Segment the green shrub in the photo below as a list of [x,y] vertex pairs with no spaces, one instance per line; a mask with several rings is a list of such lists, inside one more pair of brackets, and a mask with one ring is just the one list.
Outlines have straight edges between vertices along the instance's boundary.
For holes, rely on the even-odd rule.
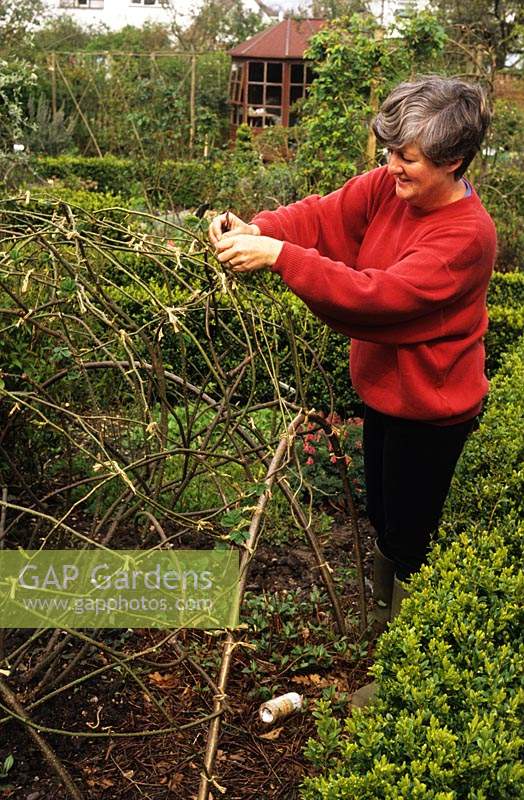
[[253,134],[253,129],[246,125],[239,125],[234,147],[225,155],[221,164],[217,168],[217,179],[215,199],[215,206],[233,209],[240,217],[248,219],[261,209],[272,209],[295,201],[300,198],[301,180],[295,164],[281,159],[267,165],[263,160],[263,144],[258,141],[264,134],[257,138]]
[[520,553],[524,532],[522,517],[524,490],[522,423],[524,416],[524,339],[508,356],[493,382],[488,407],[479,429],[470,438],[455,478],[439,542],[433,549],[429,565],[413,578],[411,596],[404,602],[399,616],[379,641],[374,672],[379,682],[378,702],[366,710],[352,713],[343,729],[325,704],[317,710],[317,740],[308,743],[308,755],[319,768],[328,770],[326,775],[304,781],[303,800],[373,799],[398,800],[421,798],[431,800],[513,800],[524,795],[524,769],[518,755],[522,744],[522,700],[521,667],[524,648],[521,607],[524,582],[520,569]]
[[78,179],[95,191],[128,194],[130,187],[135,182],[135,173],[132,161],[109,155],[102,158],[65,155],[59,156],[44,156],[35,158],[33,164],[36,173],[45,180],[58,179],[62,181],[72,181],[73,187],[78,186]]
[[48,211],[51,205],[64,204],[70,205],[72,209],[81,209],[85,212],[92,213],[105,209],[125,207],[125,199],[119,194],[108,192],[95,192],[82,188],[71,188],[64,186],[56,187],[52,186],[44,187],[37,186],[31,189],[28,207],[32,208],[31,202],[41,211]]
[[153,203],[172,208],[187,208],[196,206],[208,199],[212,193],[214,183],[212,166],[203,162],[147,161],[135,161],[108,155],[101,158],[74,156],[40,157],[35,159],[33,163],[35,173],[45,180],[56,179],[72,183],[74,188],[80,180],[84,187],[100,192],[108,192],[126,197],[145,196]]
[[501,306],[505,308],[515,308],[524,307],[524,272],[495,272],[492,277],[489,285],[488,296],[488,304]]
[[298,200],[300,179],[293,162],[279,161],[265,165],[255,149],[241,148],[229,152],[218,162],[136,161],[109,156],[100,158],[73,156],[39,157],[32,160],[31,164],[36,175],[45,181],[58,180],[69,188],[119,195],[125,198],[140,198],[156,207],[168,209],[182,209],[195,208],[204,203],[209,203],[220,209],[229,207],[238,214],[247,218],[264,208],[273,208]]
[[447,504],[446,526],[456,529],[458,525],[467,526],[473,520],[489,528],[493,524],[524,517],[524,438],[522,434],[524,415],[524,338],[507,354],[501,367],[492,382],[492,388],[479,430],[470,438],[463,457],[458,465],[450,497]]
[[480,196],[485,206],[491,215],[497,230],[498,242],[497,268],[501,271],[521,270],[524,259],[524,230],[522,224],[522,220],[524,213],[524,181],[521,165],[512,161],[506,162],[500,160],[491,168],[486,177],[482,179],[478,187]]
[[524,302],[520,307],[495,305],[489,307],[489,326],[485,337],[486,355],[486,368],[488,376],[492,376],[500,366],[503,356],[519,339],[524,329]]
[[489,325],[485,340],[487,360],[486,365],[487,374],[491,378],[499,367],[504,353],[515,344],[520,337],[524,328],[524,272],[494,272],[489,285],[488,295]]
[[[424,569],[414,584],[414,595],[404,603],[402,613],[391,630],[381,638],[375,673],[380,682],[380,698],[371,712],[354,714],[347,720],[335,755],[331,756],[330,774],[324,778],[305,781],[304,799],[344,800],[362,798],[449,800],[509,800],[522,796],[524,771],[519,762],[522,690],[519,682],[523,652],[519,597],[523,586],[517,563],[505,545],[506,529],[483,533],[472,527],[470,535],[464,533],[441,557],[434,567]],[[309,752],[320,765],[327,756],[321,742],[309,744]],[[328,748],[332,747],[327,724],[323,721]],[[510,532],[523,538],[523,525]]]

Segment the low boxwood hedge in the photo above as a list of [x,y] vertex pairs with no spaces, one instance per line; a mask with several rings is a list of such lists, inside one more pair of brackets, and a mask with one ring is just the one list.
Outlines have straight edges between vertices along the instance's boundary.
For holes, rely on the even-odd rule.
[[488,304],[492,306],[500,306],[504,308],[520,308],[524,307],[524,272],[521,271],[517,272],[495,272],[492,276],[489,286],[488,293]]
[[298,176],[288,163],[263,164],[257,157],[253,165],[240,167],[227,152],[222,159],[208,162],[198,161],[158,161],[145,159],[140,161],[119,158],[109,155],[101,157],[63,156],[40,156],[30,160],[34,174],[44,180],[58,179],[68,185],[80,184],[91,191],[108,192],[128,198],[147,199],[155,208],[180,210],[195,208],[204,203],[209,203],[219,208],[230,208],[247,219],[262,208],[272,208],[298,199]]
[[[485,412],[479,429],[469,440],[463,457],[458,464],[451,492],[445,509],[444,526],[451,536],[453,531],[465,529],[474,521],[488,529],[496,523],[512,525],[513,521],[524,520],[524,339],[523,337],[506,355],[502,366],[493,380]],[[508,531],[507,539],[509,546],[513,541],[513,534]]]
[[500,365],[504,355],[520,338],[524,329],[524,300],[520,307],[509,305],[505,306],[497,304],[489,306],[489,326],[485,337],[486,357],[486,370],[489,377],[495,374]]
[[101,157],[65,156],[45,156],[34,158],[32,165],[35,173],[44,180],[58,179],[67,182],[76,179],[96,191],[120,195],[126,198],[145,195],[152,202],[163,207],[182,209],[196,207],[208,200],[213,193],[217,180],[216,169],[210,164],[201,162],[151,161],[135,161],[109,155]]
[[326,702],[317,709],[318,739],[309,741],[308,756],[325,772],[321,777],[306,779],[301,796],[306,800],[383,800],[515,800],[524,796],[524,767],[522,763],[522,667],[524,652],[522,601],[524,582],[520,563],[524,529],[524,450],[522,432],[524,413],[524,338],[508,355],[492,384],[488,406],[478,430],[470,437],[455,478],[439,540],[433,549],[430,562],[412,581],[412,590],[397,619],[379,641],[374,672],[379,682],[378,701],[368,709],[353,712],[343,726],[332,716]]
[[524,330],[524,272],[515,272],[503,273],[495,272],[491,279],[488,293],[489,325],[485,340],[487,359],[487,370],[488,376],[492,376],[498,368],[505,352],[515,344]]

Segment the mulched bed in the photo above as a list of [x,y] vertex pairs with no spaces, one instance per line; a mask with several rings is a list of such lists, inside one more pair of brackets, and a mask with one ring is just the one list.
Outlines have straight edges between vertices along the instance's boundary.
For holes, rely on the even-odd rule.
[[[247,647],[238,646],[227,692],[230,709],[223,718],[215,771],[217,786],[211,789],[212,798],[226,797],[230,800],[292,800],[299,797],[300,780],[314,771],[302,754],[306,741],[315,732],[312,705],[327,687],[334,686],[341,699],[340,710],[344,713],[344,696],[365,682],[373,650],[373,630],[362,640],[356,623],[358,602],[355,582],[348,578],[341,591],[344,607],[356,621],[349,637],[360,643],[365,657],[335,656],[327,669],[311,665],[298,673],[261,660],[259,673],[243,672],[257,655]],[[207,736],[207,724],[176,733],[126,738],[85,738],[44,734],[72,775],[86,800],[196,799]],[[168,722],[140,686],[125,673],[112,669],[53,698],[31,713],[33,720],[45,726],[72,731],[140,731],[168,727]],[[68,795],[20,724],[11,722],[3,726],[0,742],[0,770],[5,757],[12,752],[15,762],[7,777],[0,780],[0,797],[21,800],[65,800]],[[152,658],[159,666],[152,664],[139,672],[142,680],[155,694],[175,723],[182,725],[212,710],[212,692],[190,665],[163,666],[177,658],[169,642]],[[304,541],[260,546],[250,572],[248,590],[250,596],[277,592],[310,591],[316,571],[312,554]],[[271,693],[274,686],[277,694],[293,690],[305,695],[305,710],[272,727],[261,724],[258,715],[262,688]],[[110,646],[131,654],[165,638],[165,631],[139,630],[131,632],[97,631],[97,637]],[[327,559],[333,567],[351,565],[351,534],[337,519],[332,532],[322,538]],[[178,641],[185,646],[199,647],[207,671],[215,679],[218,650],[211,635],[186,630]],[[109,658],[100,650],[92,650],[68,677],[67,681],[105,665]],[[23,706],[29,702],[29,695],[42,675],[25,685],[22,671],[7,678]],[[366,571],[369,575],[372,536],[367,520],[361,520],[362,537],[366,553]],[[80,645],[75,640],[63,652],[56,671],[65,667]],[[23,663],[26,668],[39,656],[48,636],[38,641]],[[285,644],[278,636],[278,620],[275,620],[275,642]],[[307,626],[309,620],[297,619],[297,625]],[[7,652],[17,644],[9,639]]]

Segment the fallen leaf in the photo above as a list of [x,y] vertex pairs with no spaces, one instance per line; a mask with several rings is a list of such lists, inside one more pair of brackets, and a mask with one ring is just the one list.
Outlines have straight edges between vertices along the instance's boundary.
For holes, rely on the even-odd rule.
[[170,779],[167,787],[169,791],[174,792],[178,789],[183,780],[183,776],[181,773],[177,773],[172,775]]
[[178,685],[179,679],[177,675],[168,673],[163,675],[158,672],[149,673],[148,677],[151,683],[153,683],[160,688],[167,689],[173,688]]
[[324,688],[331,685],[335,682],[332,678],[324,678],[318,674],[311,674],[309,675],[295,676],[292,681],[303,685],[307,685],[314,686],[318,688]]
[[265,734],[261,734],[260,733],[259,738],[269,740],[273,740],[277,739],[284,728],[282,726],[273,729]]
[[156,770],[167,771],[171,770],[173,765],[173,761],[162,760],[161,761],[155,762],[155,766]]

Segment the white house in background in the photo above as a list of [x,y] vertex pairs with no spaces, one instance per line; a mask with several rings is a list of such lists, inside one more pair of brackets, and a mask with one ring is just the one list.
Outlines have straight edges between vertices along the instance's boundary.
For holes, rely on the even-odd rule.
[[429,0],[371,0],[369,5],[372,12],[382,25],[388,26],[394,21],[395,15],[415,11],[421,11],[429,5]]
[[51,16],[57,16],[66,14],[79,23],[88,26],[102,24],[113,30],[117,30],[127,25],[141,27],[147,22],[167,23],[172,20],[174,10],[181,18],[194,4],[194,0],[176,0],[172,3],[161,0],[45,0]]
[[[101,23],[115,31],[127,25],[142,27],[145,22],[168,23],[176,15],[179,22],[183,22],[185,14],[200,7],[200,0],[46,0],[49,11],[53,16],[68,14],[81,24],[94,25]],[[313,5],[312,0],[244,0],[244,7],[251,11],[262,11],[266,21],[282,19],[288,11],[301,11]],[[370,7],[372,12],[382,24],[388,25],[393,21],[395,13],[413,9],[420,10],[428,5],[429,0],[370,0]]]
[[[92,25],[103,24],[112,30],[117,30],[127,25],[141,27],[147,22],[169,23],[175,16],[178,22],[183,23],[189,12],[197,10],[201,4],[200,0],[44,0],[52,16],[67,14],[81,24]],[[266,14],[266,6],[263,0],[243,0],[244,7],[250,11],[262,11],[265,20],[270,21],[273,16]],[[275,10],[275,17],[279,17],[279,10]],[[288,1],[288,8],[292,7]]]
[[[372,13],[382,25],[387,26],[391,24],[394,20],[395,14],[410,11],[420,11],[429,5],[430,0],[367,0],[368,7]],[[282,18],[286,12],[293,11],[298,12],[308,9],[314,11],[315,4],[314,0],[262,0],[257,4],[262,8],[266,8],[274,12],[274,16],[278,18]],[[313,12],[310,16],[314,16]]]
[[[371,12],[382,25],[388,26],[393,22],[396,14],[422,10],[429,5],[430,0],[366,0]],[[257,6],[271,16],[281,20],[287,12],[303,12],[305,8],[310,10],[310,15],[314,17],[315,0],[244,0],[245,7]]]

